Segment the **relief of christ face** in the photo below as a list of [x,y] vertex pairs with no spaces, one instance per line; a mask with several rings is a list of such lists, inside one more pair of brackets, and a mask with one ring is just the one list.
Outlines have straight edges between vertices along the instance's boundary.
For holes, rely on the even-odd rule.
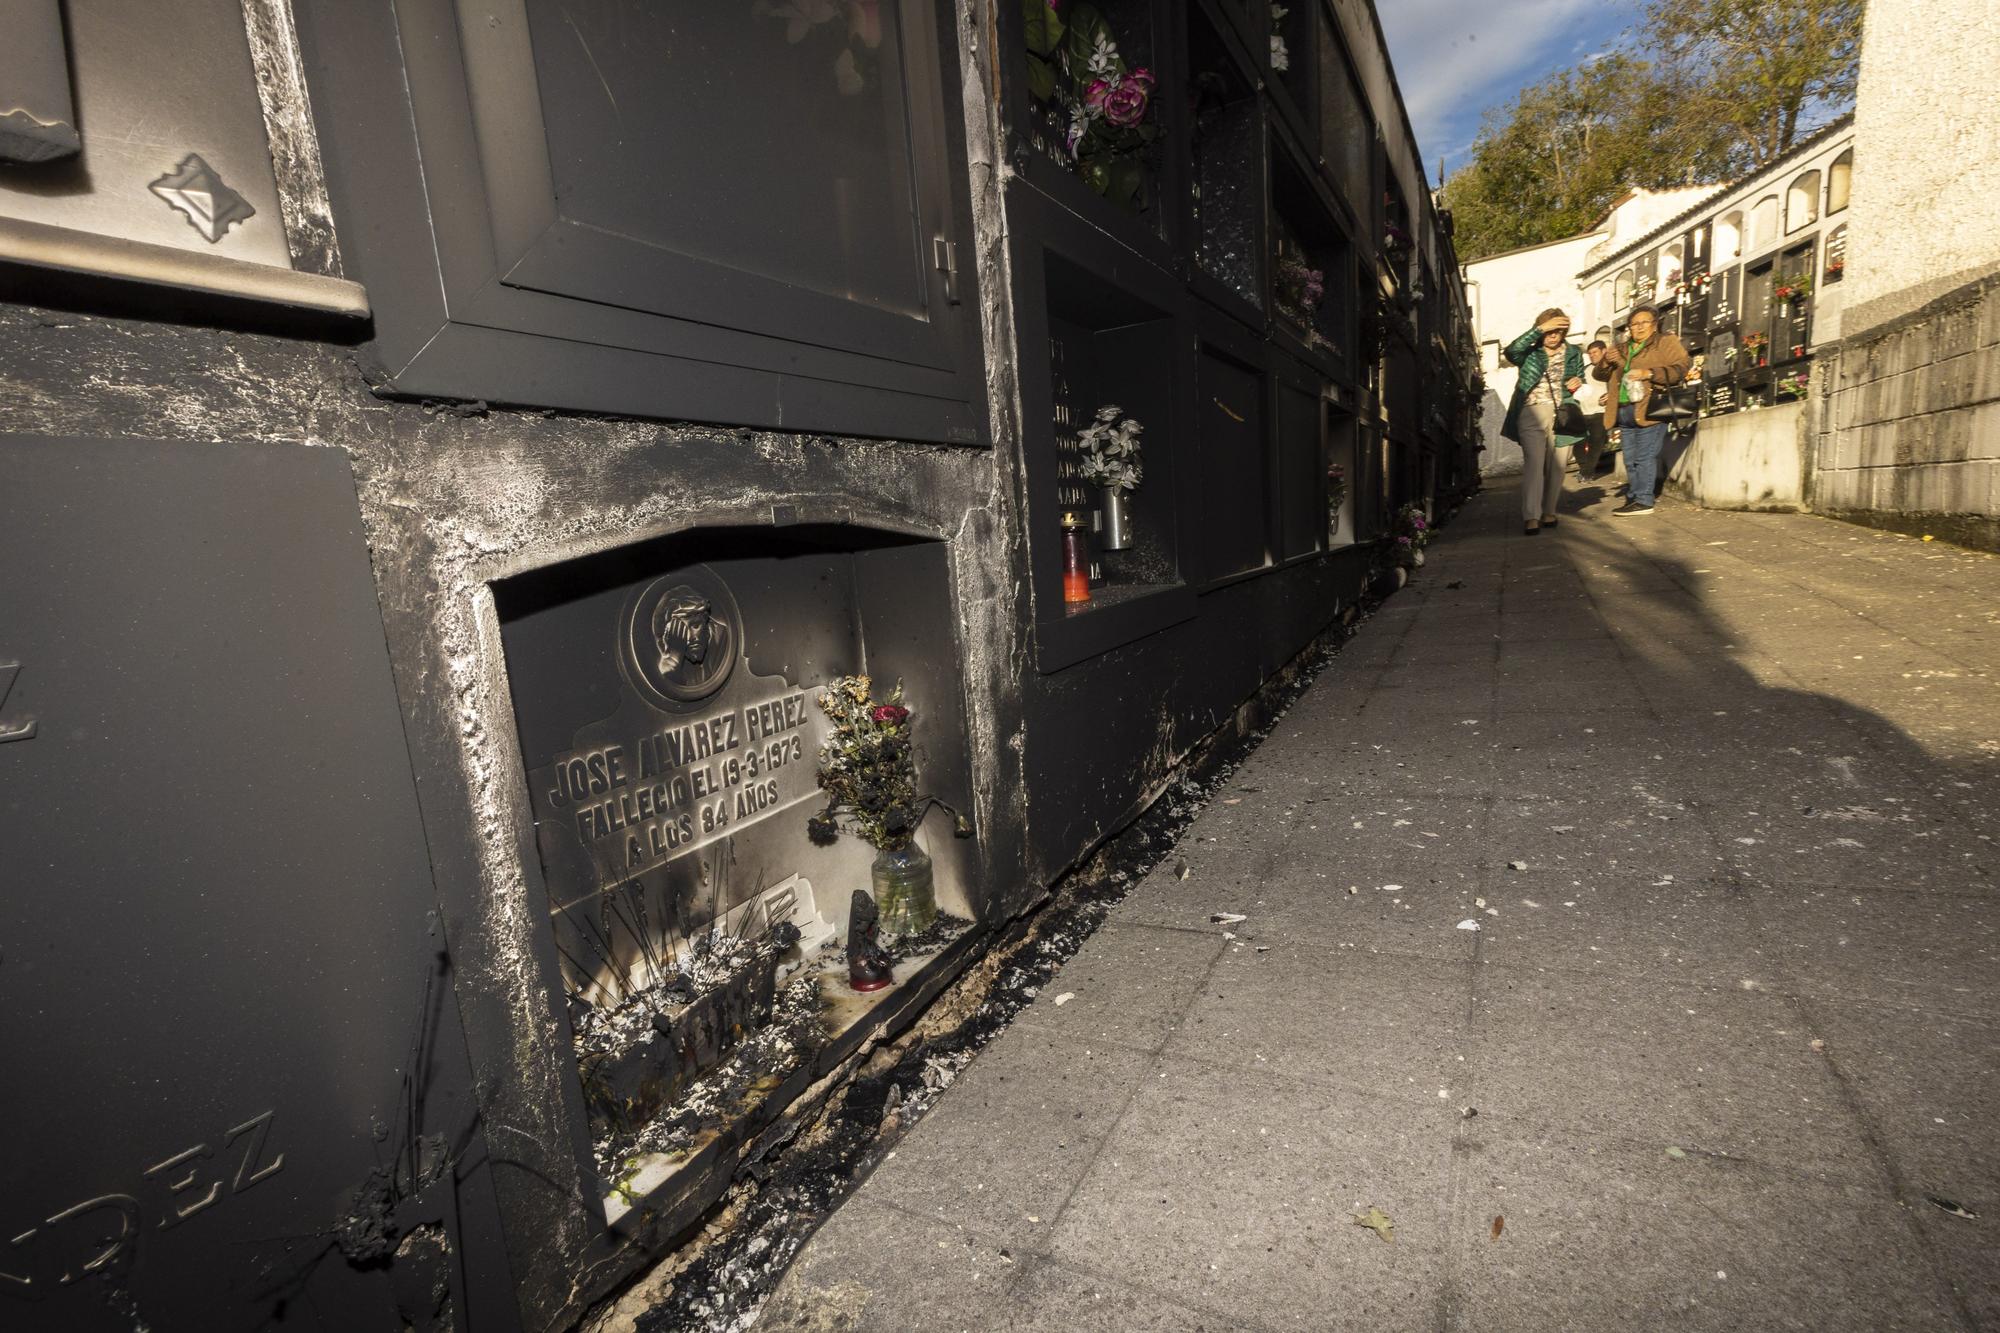
[[705,566],[695,566],[657,579],[629,600],[618,622],[618,661],[628,683],[653,706],[676,711],[718,693],[733,673],[741,612],[726,584]]
[[685,663],[698,667],[702,665],[710,649],[713,618],[709,600],[684,587],[661,601],[655,617],[655,636],[659,651],[658,669],[663,676],[670,676]]

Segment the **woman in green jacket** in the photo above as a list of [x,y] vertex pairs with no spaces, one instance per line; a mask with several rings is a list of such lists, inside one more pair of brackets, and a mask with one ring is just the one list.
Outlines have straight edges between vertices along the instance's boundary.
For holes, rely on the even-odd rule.
[[1582,352],[1566,340],[1571,321],[1559,308],[1544,310],[1535,327],[1518,336],[1505,350],[1505,360],[1519,368],[1518,379],[1502,429],[1503,437],[1517,442],[1523,451],[1522,514],[1527,535],[1557,523],[1557,506],[1571,449],[1584,435],[1557,433],[1555,418],[1562,403],[1574,401],[1574,392],[1583,385],[1584,359]]

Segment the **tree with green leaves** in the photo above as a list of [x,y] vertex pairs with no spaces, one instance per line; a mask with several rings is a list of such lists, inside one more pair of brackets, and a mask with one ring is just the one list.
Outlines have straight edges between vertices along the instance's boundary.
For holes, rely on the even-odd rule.
[[1702,127],[1677,125],[1660,71],[1629,55],[1615,54],[1553,76],[1524,90],[1509,107],[1488,112],[1470,163],[1449,179],[1443,191],[1444,205],[1453,212],[1459,253],[1468,259],[1577,234],[1591,227],[1620,196],[1636,186],[1666,188],[1712,179],[1729,169],[1726,136]]
[[1488,112],[1468,163],[1446,181],[1441,201],[1454,215],[1457,250],[1466,262],[1518,247],[1560,239],[1588,230],[1625,192],[1725,181],[1766,165],[1852,103],[1858,69],[1861,0],[1650,0],[1629,49],[1551,76],[1523,90],[1511,104]]
[[1741,170],[1759,170],[1791,149],[1801,138],[1851,105],[1857,88],[1864,0],[1650,0],[1640,34],[1678,84],[1677,95],[1687,115],[1732,128],[1738,141]]

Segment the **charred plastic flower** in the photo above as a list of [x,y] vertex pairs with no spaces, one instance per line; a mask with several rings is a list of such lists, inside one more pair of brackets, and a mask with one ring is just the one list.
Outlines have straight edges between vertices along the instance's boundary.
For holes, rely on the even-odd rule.
[[880,850],[909,847],[930,807],[944,804],[919,792],[911,731],[912,713],[902,702],[901,684],[884,700],[872,699],[866,677],[847,677],[830,683],[817,700],[833,726],[819,753],[818,784],[827,794],[827,805],[808,819],[808,835],[816,842],[829,842],[841,832],[855,833]]
[[1147,114],[1151,93],[1156,81],[1150,70],[1141,68],[1122,75],[1093,81],[1086,91],[1084,100],[1087,107],[1099,113],[1109,124],[1121,128],[1131,128],[1140,124]]

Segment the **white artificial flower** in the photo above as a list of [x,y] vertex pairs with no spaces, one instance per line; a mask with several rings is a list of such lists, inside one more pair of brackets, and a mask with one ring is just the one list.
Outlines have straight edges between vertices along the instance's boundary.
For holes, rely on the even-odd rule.
[[1115,75],[1119,56],[1118,49],[1106,32],[1100,31],[1097,36],[1096,43],[1088,62],[1088,69],[1092,75],[1102,78],[1109,78]]
[[842,96],[853,96],[864,90],[865,82],[859,70],[853,51],[849,49],[843,50],[834,63],[835,85]]

